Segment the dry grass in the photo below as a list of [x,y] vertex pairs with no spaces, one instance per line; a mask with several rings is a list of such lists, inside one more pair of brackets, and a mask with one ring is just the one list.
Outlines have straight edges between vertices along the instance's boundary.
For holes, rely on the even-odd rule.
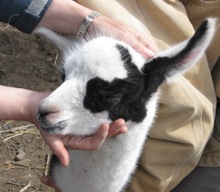
[[[0,186],[0,191],[3,192],[12,191],[27,192],[32,191],[30,192],[46,191],[44,192],[53,191],[48,188],[42,185],[39,180],[39,175],[48,175],[51,156],[50,154],[44,154],[40,155],[41,151],[45,151],[46,146],[43,140],[41,140],[40,133],[34,125],[25,123],[17,126],[17,123],[13,121],[7,121],[0,124],[0,142],[2,155],[0,155],[0,174],[4,172],[4,176],[3,180],[1,175],[0,177],[1,179]],[[15,156],[15,150],[13,150],[14,146],[18,141],[21,142],[24,147],[25,154],[25,158],[19,161],[15,161],[12,157],[12,152]],[[31,138],[35,138],[41,146],[34,147],[37,149],[29,150],[32,146],[25,145],[28,138],[35,143],[35,141]],[[37,151],[37,156],[33,154]],[[42,158],[36,158],[36,156],[40,157]]]
[[[7,130],[1,130],[2,128],[1,126],[0,133],[0,135],[4,134],[0,141],[2,142],[6,142],[11,139],[15,137],[22,136],[20,135],[27,134],[39,134],[39,133],[35,127],[34,125],[30,124],[26,125],[24,125],[16,127],[11,128]],[[5,127],[9,124],[10,124],[11,121],[7,122],[2,126]]]

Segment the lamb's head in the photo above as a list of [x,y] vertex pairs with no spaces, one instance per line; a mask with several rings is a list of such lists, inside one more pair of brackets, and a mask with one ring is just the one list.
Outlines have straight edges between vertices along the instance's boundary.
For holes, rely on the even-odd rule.
[[[64,82],[54,92],[41,102],[38,114],[38,118],[41,128],[46,131],[57,134],[89,135],[95,133],[100,125],[105,122],[110,122],[119,118],[138,123],[147,118],[154,118],[151,113],[155,113],[155,105],[151,105],[152,98],[156,98],[158,88],[167,78],[185,71],[198,61],[210,42],[214,33],[214,19],[209,19],[203,23],[192,38],[166,51],[157,54],[153,59],[147,60],[141,56],[129,46],[124,43],[108,37],[99,37],[84,43],[75,45],[68,49],[65,55],[63,67]],[[64,42],[64,47],[68,44],[75,44],[45,29],[40,29],[40,32],[44,34],[59,44]]]

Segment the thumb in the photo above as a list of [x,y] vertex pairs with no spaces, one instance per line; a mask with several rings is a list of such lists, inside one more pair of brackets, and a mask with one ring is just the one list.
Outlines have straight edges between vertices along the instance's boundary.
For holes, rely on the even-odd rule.
[[55,135],[51,135],[46,133],[42,131],[41,130],[41,135],[42,137],[49,147],[54,155],[57,156],[57,157],[63,166],[68,166],[69,162],[69,156],[68,152],[63,143],[60,137],[61,136]]
[[62,165],[66,167],[67,166],[69,165],[69,154],[67,150],[64,146],[62,141],[60,140],[56,140],[50,147],[54,155],[58,158]]

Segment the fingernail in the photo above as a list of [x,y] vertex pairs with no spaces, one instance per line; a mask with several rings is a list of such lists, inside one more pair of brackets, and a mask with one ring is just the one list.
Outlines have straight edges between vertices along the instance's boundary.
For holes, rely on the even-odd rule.
[[154,52],[149,49],[145,49],[144,52],[144,56],[147,56],[145,57],[150,58],[154,56],[156,54]]
[[128,132],[126,131],[128,130],[127,126],[122,126],[121,129],[122,133]]

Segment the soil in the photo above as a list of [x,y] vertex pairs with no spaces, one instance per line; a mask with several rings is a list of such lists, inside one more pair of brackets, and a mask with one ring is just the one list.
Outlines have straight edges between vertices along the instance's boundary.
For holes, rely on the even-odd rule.
[[[35,35],[30,35],[22,33],[10,26],[6,25],[0,23],[0,84],[10,86],[40,91],[52,90],[60,84],[60,76],[58,62],[59,64],[60,55],[53,45],[48,42],[43,38]],[[8,121],[0,121],[0,192],[36,192],[41,191],[50,192],[54,190],[42,184],[39,178],[46,173],[46,163],[47,155],[51,153],[41,137],[38,130],[33,125],[28,122]]]

